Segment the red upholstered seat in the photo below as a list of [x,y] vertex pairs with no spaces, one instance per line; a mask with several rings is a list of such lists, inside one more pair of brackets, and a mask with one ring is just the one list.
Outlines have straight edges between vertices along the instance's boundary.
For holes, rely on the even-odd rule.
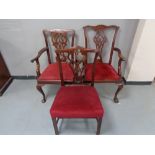
[[56,96],[52,106],[50,110],[51,117],[54,118],[58,117],[59,118],[99,118],[103,116],[104,111],[97,92],[95,88],[90,86],[70,86],[66,87],[62,86],[59,90]]
[[[95,82],[98,81],[98,82],[101,81],[113,81],[120,80],[121,78],[117,73],[114,68],[110,65],[105,63],[96,63],[96,67],[94,80]],[[86,80],[91,81],[92,77],[92,64],[87,64],[86,69],[86,74],[85,72]]]
[[[58,63],[52,63],[54,64],[49,64],[48,66],[42,73],[38,79],[40,81],[44,80],[55,81],[60,81],[60,76]],[[70,65],[66,63],[62,63],[62,65],[63,77],[65,81],[73,81],[73,78],[74,76],[70,66],[68,66]]]

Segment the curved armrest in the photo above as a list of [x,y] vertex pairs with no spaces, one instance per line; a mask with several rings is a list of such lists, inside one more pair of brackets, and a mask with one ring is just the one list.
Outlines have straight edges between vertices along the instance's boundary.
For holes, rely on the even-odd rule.
[[118,48],[114,48],[114,52],[115,50],[118,54],[119,59],[121,59],[121,61],[126,61],[122,54],[121,50]]
[[114,48],[114,52],[115,50],[118,54],[119,59],[118,64],[118,75],[121,76],[121,67],[122,61],[126,61],[122,54],[121,50],[118,48]]
[[31,60],[32,64],[34,61],[37,61],[43,53],[47,51],[49,49],[46,47],[44,48],[43,48],[39,51],[37,56]]
[[39,51],[37,56],[31,60],[32,64],[35,60],[36,64],[36,73],[38,78],[40,75],[40,66],[39,59],[41,55],[45,52],[47,52],[49,64],[51,62],[50,59],[49,53],[48,52],[48,48],[46,47],[44,48],[43,48]]

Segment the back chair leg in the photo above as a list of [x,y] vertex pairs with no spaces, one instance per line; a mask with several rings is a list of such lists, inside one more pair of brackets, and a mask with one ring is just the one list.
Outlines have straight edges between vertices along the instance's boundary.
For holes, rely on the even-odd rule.
[[114,97],[114,101],[115,103],[119,103],[118,97],[117,96],[118,94],[122,89],[124,85],[125,84],[120,84],[119,83],[118,88],[116,92]]
[[98,118],[100,119],[97,119],[97,128],[96,135],[99,135],[100,133],[102,121],[102,118]]
[[45,103],[46,101],[45,95],[42,89],[41,85],[37,84],[36,89],[37,87],[37,89],[42,95],[43,96],[42,103]]
[[55,132],[56,135],[59,135],[58,127],[57,126],[57,122],[56,118],[52,118],[52,120]]

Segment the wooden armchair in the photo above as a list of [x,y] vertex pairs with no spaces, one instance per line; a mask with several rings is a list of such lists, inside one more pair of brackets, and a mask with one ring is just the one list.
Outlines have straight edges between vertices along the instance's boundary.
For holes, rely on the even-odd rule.
[[[58,126],[57,126],[59,119],[84,118],[86,119],[93,118],[97,120],[97,129],[96,134],[100,134],[100,130],[104,111],[97,92],[95,88],[94,87],[93,88],[94,84],[95,64],[98,53],[96,50],[88,49],[78,47],[74,48],[60,50],[56,50],[57,55],[57,59],[59,63],[60,74],[61,80],[61,87],[58,91],[55,97],[54,101],[50,110],[50,112],[52,119],[55,132],[55,134],[59,134]],[[92,85],[85,84],[84,86],[83,73],[85,72],[86,62],[87,53],[91,52],[89,53],[95,53],[95,56],[92,67],[92,74],[90,84]],[[74,85],[69,86],[67,81],[65,81],[63,71],[63,63],[67,61],[74,75]]]
[[[122,61],[125,61],[121,53],[121,51],[119,48],[115,47],[115,43],[117,32],[118,34],[119,27],[114,25],[107,26],[105,25],[98,25],[96,26],[85,26],[83,27],[85,40],[85,48],[92,48],[92,46],[94,46],[100,51],[97,60],[96,67],[96,71],[94,79],[94,82],[99,83],[114,83],[118,84],[118,88],[114,96],[114,102],[117,103],[119,102],[117,95],[123,87],[124,84],[123,79],[121,73],[121,67]],[[90,63],[88,62],[86,69],[85,75],[85,79],[86,81],[90,81],[91,79],[92,65],[91,61]],[[116,52],[118,56],[118,66],[117,71],[116,71],[112,62],[113,54]],[[108,63],[106,60],[108,57]]]
[[[31,60],[32,64],[34,62],[36,62],[37,83],[36,89],[43,95],[42,103],[46,102],[46,99],[45,94],[42,89],[42,85],[43,86],[46,84],[54,84],[59,83],[61,82],[60,77],[58,63],[56,62],[55,51],[57,49],[62,49],[69,48],[74,46],[74,42],[75,32],[74,30],[68,30],[58,29],[54,30],[43,30],[44,40],[45,38],[45,44],[46,46],[40,50],[35,58]],[[64,62],[62,66],[64,75],[64,79],[68,81],[73,81],[73,75],[71,70],[68,64]],[[40,64],[39,60],[42,55],[42,54],[46,53],[48,58],[48,65],[41,73],[40,68]],[[52,54],[52,58],[51,56]]]

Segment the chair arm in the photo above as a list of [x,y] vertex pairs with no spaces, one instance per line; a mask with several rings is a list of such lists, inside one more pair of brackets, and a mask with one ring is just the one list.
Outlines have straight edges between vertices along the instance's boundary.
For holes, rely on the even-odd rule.
[[44,48],[43,48],[39,51],[37,56],[31,60],[32,64],[35,60],[36,64],[36,72],[38,78],[40,75],[40,66],[39,59],[40,57],[43,53],[48,51],[48,48],[46,47]]
[[118,62],[118,75],[121,76],[121,67],[122,61],[126,61],[122,54],[121,50],[118,48],[114,48],[114,52],[115,50],[118,54],[119,59]]
[[44,48],[43,48],[39,51],[37,56],[31,60],[32,64],[34,61],[37,61],[43,53],[47,51],[49,49],[46,47]]
[[118,48],[114,48],[114,52],[115,50],[118,54],[119,59],[121,59],[121,61],[126,61],[122,54],[121,50]]

